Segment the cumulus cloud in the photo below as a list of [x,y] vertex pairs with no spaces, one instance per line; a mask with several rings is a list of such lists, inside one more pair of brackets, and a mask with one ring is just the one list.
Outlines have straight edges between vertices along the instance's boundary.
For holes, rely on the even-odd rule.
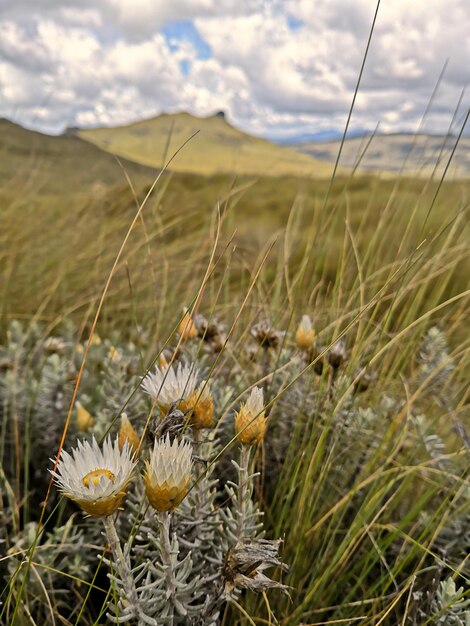
[[[0,24],[0,114],[48,132],[59,132],[67,125],[121,124],[167,111],[187,110],[197,115],[207,115],[222,109],[237,126],[261,135],[278,137],[344,127],[376,4],[368,0],[243,0],[62,0],[59,7],[56,0],[2,0]],[[449,62],[425,129],[434,132],[446,132],[462,89],[470,78],[470,14],[466,0],[388,0],[382,3],[352,122],[355,128],[373,128],[379,121],[383,131],[416,130],[446,58]],[[463,97],[462,110],[469,105],[469,97]]]

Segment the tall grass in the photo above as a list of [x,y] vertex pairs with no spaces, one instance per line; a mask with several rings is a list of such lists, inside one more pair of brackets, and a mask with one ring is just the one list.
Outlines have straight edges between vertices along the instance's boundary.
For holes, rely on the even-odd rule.
[[[176,329],[185,305],[224,322],[228,336],[221,354],[205,354],[203,341],[179,345],[182,354],[202,362],[215,389],[217,429],[225,443],[221,463],[237,446],[229,433],[236,403],[256,384],[264,386],[269,412],[268,435],[254,457],[261,475],[255,486],[269,537],[284,537],[283,559],[289,566],[290,598],[272,592],[260,599],[246,594],[226,609],[223,624],[275,623],[290,624],[463,624],[469,592],[468,554],[462,555],[458,545],[469,532],[468,371],[469,366],[468,311],[468,184],[460,181],[444,184],[435,200],[438,182],[405,179],[384,181],[377,177],[339,178],[332,183],[300,180],[208,180],[164,174],[141,212],[145,189],[112,191],[107,201],[79,198],[67,212],[56,203],[39,211],[27,193],[2,206],[2,288],[1,485],[3,604],[2,623],[97,624],[113,592],[95,555],[102,549],[91,523],[74,514],[73,524],[68,523],[69,510],[48,487],[47,459],[56,454],[90,328],[106,341],[99,346],[91,345],[78,392],[97,419],[97,435],[115,429],[126,402],[142,428],[150,423],[140,405],[132,405],[139,379],[167,346],[177,347]],[[317,334],[317,353],[305,360],[295,346],[295,327],[305,312],[312,316]],[[287,333],[275,349],[252,348],[251,327],[265,318]],[[329,351],[340,337],[346,338],[347,356],[337,372],[328,363]],[[48,405],[47,396],[45,385],[61,386],[61,406]],[[66,342],[55,361],[46,345],[50,334]],[[111,278],[96,329],[92,324],[107,276]],[[108,354],[111,345],[120,352],[126,367],[119,369]],[[374,374],[368,390],[357,392],[365,372]],[[65,606],[60,597],[61,589],[73,589],[73,602]],[[439,585],[454,580],[458,591],[445,595]],[[111,276],[110,272],[126,234],[130,236]],[[75,570],[59,559],[65,552],[76,564]],[[73,421],[66,444],[73,443],[77,430]],[[81,526],[90,534],[73,539]],[[72,548],[77,541],[89,558]],[[131,232],[128,224],[141,211]]]

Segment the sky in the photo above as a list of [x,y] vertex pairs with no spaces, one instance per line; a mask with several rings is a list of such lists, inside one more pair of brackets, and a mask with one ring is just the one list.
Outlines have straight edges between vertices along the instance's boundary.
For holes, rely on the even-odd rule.
[[[377,0],[0,0],[0,114],[25,126],[53,134],[62,132],[66,126],[114,126],[168,112],[186,111],[203,117],[222,110],[233,125],[252,134],[280,140],[344,128],[360,69]],[[352,130],[374,129],[378,122],[382,132],[447,132],[450,126],[457,132],[470,105],[470,91],[461,93],[470,81],[470,0],[382,0],[368,57],[351,122]],[[444,76],[423,124],[422,119],[435,85],[445,65]]]

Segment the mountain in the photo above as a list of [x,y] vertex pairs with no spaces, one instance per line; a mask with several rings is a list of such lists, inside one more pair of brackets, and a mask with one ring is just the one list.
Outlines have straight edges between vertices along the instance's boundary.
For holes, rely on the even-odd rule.
[[[5,119],[0,119],[0,185],[13,193],[26,189],[32,193],[36,190],[35,196],[49,194],[65,194],[74,195],[88,192],[99,185],[103,188],[126,183],[125,175],[115,157],[78,137],[70,135],[52,136],[29,130]],[[122,165],[132,180],[138,183],[147,183],[155,177],[155,170],[123,159]]]
[[[444,136],[434,135],[398,133],[399,134],[383,134],[350,138],[345,141],[341,157],[340,165],[347,168],[351,168],[355,166],[360,156],[365,151],[359,166],[360,171],[377,171],[395,173],[402,171],[408,175],[428,176],[436,169],[437,176],[441,174],[448,161],[457,138],[453,136]],[[340,147],[340,140],[309,142],[290,146],[301,152],[326,162],[334,163]],[[460,141],[452,160],[449,175],[458,178],[466,178],[470,176],[470,137],[464,136]]]
[[74,130],[79,137],[96,145],[112,153],[152,167],[161,167],[167,159],[177,151],[193,134],[198,132],[181,150],[170,165],[170,170],[207,175],[224,173],[242,175],[272,176],[281,175],[328,177],[332,170],[331,165],[289,148],[277,145],[263,139],[251,136],[235,128],[227,122],[224,115],[218,114],[204,118],[198,118],[186,113],[164,114],[157,117],[118,127]]

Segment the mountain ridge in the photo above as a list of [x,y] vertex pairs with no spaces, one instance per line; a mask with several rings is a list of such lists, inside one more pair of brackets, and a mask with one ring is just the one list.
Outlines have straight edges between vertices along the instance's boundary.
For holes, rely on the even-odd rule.
[[[387,133],[348,138],[344,141],[340,164],[346,168],[354,168],[365,149],[358,168],[361,172],[378,172],[394,174],[402,172],[408,175],[428,176],[436,173],[441,174],[452,155],[449,174],[457,178],[470,178],[470,137],[465,136],[461,137],[455,153],[451,154],[458,136],[451,134],[447,135],[418,133]],[[319,141],[291,145],[291,148],[331,163],[335,162],[342,140]]]
[[280,146],[269,141],[246,133],[232,126],[223,115],[219,114],[199,118],[185,112],[173,114],[165,114],[116,127],[101,127],[90,129],[78,129],[75,134],[107,151],[151,167],[162,167],[169,157],[179,152],[170,164],[170,170],[206,175],[228,173],[238,175],[277,176],[287,175],[305,177],[328,177],[332,171],[331,165],[287,147]]

